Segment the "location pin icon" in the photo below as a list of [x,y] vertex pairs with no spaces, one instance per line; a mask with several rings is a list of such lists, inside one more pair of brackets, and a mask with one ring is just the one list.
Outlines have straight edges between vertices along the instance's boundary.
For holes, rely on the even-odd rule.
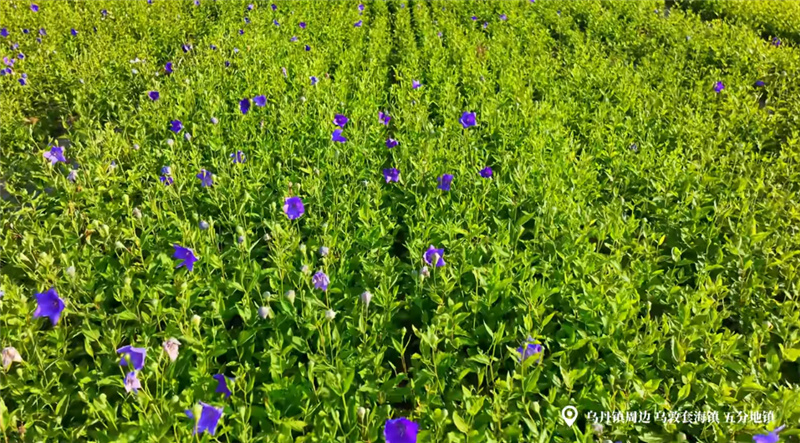
[[567,406],[562,409],[561,415],[567,425],[571,427],[574,423],[578,417],[578,413],[577,409],[573,406]]

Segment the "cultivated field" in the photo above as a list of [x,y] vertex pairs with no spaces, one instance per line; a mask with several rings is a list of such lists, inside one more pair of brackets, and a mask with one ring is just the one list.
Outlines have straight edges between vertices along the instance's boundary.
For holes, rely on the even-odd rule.
[[[1,0],[0,10],[0,272],[0,442],[516,442],[635,441],[770,442],[797,439],[800,410],[800,196],[800,1],[456,1],[295,1],[171,0],[89,1]],[[562,408],[572,405],[579,413],[572,427],[562,418]]]

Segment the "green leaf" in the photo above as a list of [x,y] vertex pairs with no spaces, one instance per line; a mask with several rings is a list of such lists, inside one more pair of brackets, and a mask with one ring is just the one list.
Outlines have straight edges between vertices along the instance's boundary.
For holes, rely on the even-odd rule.
[[455,425],[461,432],[465,434],[469,432],[469,426],[461,417],[456,410],[453,413],[453,421]]

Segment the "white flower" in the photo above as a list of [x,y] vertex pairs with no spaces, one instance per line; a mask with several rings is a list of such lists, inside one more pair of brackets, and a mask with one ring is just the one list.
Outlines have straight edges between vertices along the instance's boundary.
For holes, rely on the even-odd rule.
[[193,315],[191,319],[191,323],[192,322],[194,326],[199,327],[199,326],[201,322],[201,317],[197,315]]
[[164,342],[162,346],[164,350],[167,354],[172,362],[176,360],[178,356],[179,348],[181,344],[176,338],[170,338]]
[[134,217],[141,220],[142,214],[139,208],[134,208],[132,212]]
[[126,376],[124,380],[124,385],[126,392],[130,393],[132,391],[136,394],[141,387],[141,383],[138,379],[136,371],[130,371]]
[[172,147],[174,144],[174,140],[172,139],[167,139],[166,144],[167,142],[168,146]]
[[75,267],[74,266],[70,266],[66,269],[65,273],[71,278],[74,278],[76,271]]
[[305,253],[306,251],[306,245],[304,244],[300,244],[299,249],[301,253]]
[[[420,270],[420,274],[421,278],[423,278],[430,277],[430,273],[427,266],[422,266],[424,267]],[[438,262],[438,259],[437,260]]]
[[336,316],[336,312],[330,309],[325,312],[325,318],[332,321],[335,317]]
[[273,313],[272,309],[268,306],[263,306],[258,309],[258,315],[263,319],[269,318],[273,318]]
[[357,414],[360,419],[363,419],[365,416],[367,412],[367,410],[363,407],[359,407],[357,410]]
[[360,297],[363,303],[367,306],[368,306],[372,298],[372,294],[368,291],[364,291],[361,295]]
[[303,265],[301,269],[301,272],[305,274],[309,274],[310,272],[308,265]]
[[324,257],[328,255],[329,251],[329,248],[324,246],[321,246],[319,250],[319,254]]
[[134,69],[132,69],[132,74],[138,74],[138,70]]
[[13,347],[7,347],[0,351],[0,356],[2,360],[2,367],[7,371],[13,362],[21,362],[23,361],[20,355],[17,350]]

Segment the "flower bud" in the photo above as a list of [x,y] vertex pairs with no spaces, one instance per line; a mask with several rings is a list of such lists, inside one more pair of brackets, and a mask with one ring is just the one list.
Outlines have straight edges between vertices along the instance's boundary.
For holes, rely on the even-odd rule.
[[192,316],[191,320],[192,324],[196,327],[200,327],[199,326],[201,322],[201,317],[195,314],[195,315]]
[[330,309],[325,312],[325,318],[330,321],[331,321],[335,318],[336,314],[336,312]]
[[329,248],[324,246],[321,246],[319,250],[319,254],[323,257],[327,256],[329,252]]
[[367,306],[368,306],[372,298],[372,294],[368,291],[364,291],[361,295],[360,297],[363,303]]
[[65,272],[68,277],[73,278],[75,277],[76,270],[74,266],[69,266],[66,270]]
[[296,295],[294,290],[288,290],[285,294],[285,296],[289,302],[293,304],[295,300]]
[[363,420],[367,413],[367,410],[363,407],[359,407],[357,410],[357,414],[359,418]]
[[132,211],[134,218],[139,219],[141,219],[142,215],[142,214],[139,208],[134,208],[134,210]]

